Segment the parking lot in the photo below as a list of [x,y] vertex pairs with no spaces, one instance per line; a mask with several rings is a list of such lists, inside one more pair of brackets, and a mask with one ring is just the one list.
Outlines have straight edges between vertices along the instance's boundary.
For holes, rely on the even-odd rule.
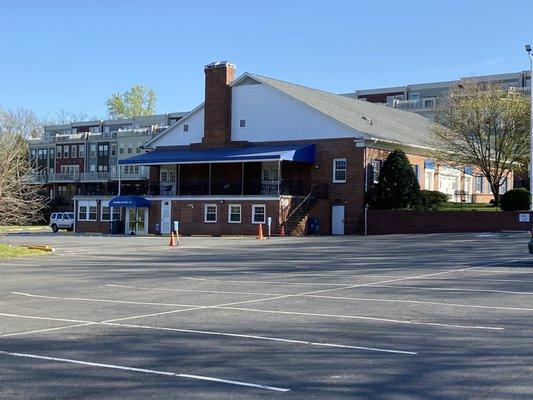
[[0,399],[256,399],[261,398],[316,399],[533,399],[533,260],[527,252],[526,233],[414,235],[282,238],[261,241],[238,238],[184,238],[180,248],[168,248],[168,238],[81,236],[62,234],[13,235],[1,239],[5,243],[40,243],[56,246],[56,253],[37,258],[0,260]]

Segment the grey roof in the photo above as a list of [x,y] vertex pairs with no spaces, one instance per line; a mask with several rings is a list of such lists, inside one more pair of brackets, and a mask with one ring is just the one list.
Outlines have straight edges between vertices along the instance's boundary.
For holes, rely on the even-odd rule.
[[430,146],[432,133],[430,129],[432,122],[421,115],[347,97],[263,76],[252,74],[245,74],[260,82],[275,88],[351,128],[369,136],[380,140],[418,146]]

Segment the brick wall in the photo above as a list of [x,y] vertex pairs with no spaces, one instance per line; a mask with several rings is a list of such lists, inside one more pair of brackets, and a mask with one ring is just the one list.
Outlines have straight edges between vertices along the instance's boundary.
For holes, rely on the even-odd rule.
[[[519,212],[513,212],[453,211],[419,211],[397,210],[386,211],[382,210],[368,210],[368,233],[373,235],[386,234],[421,233],[477,232],[509,230],[517,230],[521,231],[530,229],[533,225],[529,223],[519,222]],[[530,217],[533,222],[533,213],[529,212]]]

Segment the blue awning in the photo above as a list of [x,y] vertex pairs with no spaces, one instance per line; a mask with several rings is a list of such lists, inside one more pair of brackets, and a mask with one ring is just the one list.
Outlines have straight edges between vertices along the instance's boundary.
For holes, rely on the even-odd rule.
[[254,161],[294,161],[310,163],[315,163],[315,144],[309,144],[305,145],[299,144],[294,145],[272,146],[252,146],[240,148],[225,148],[194,150],[157,150],[129,158],[120,160],[119,164],[132,165],[130,164],[143,165],[180,164],[205,163],[251,162]]
[[143,197],[139,196],[118,196],[109,201],[109,207],[132,207],[139,208],[150,207],[150,201]]

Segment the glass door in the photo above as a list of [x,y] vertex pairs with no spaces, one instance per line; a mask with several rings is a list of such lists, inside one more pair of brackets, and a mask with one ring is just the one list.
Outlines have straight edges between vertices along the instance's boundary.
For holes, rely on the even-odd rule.
[[144,208],[141,208],[137,209],[137,217],[136,222],[137,224],[136,229],[136,233],[139,234],[145,234],[145,213],[146,209]]

